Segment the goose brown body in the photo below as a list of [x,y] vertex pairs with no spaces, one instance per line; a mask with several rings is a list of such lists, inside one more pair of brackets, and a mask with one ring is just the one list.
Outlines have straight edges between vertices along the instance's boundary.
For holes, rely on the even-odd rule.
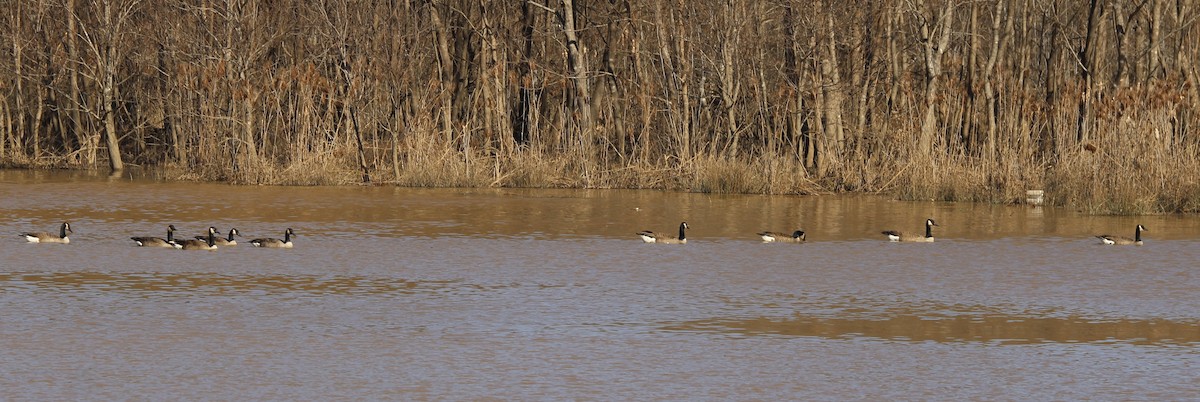
[[1143,225],[1139,224],[1135,230],[1135,238],[1130,238],[1122,236],[1109,235],[1108,234],[1095,236],[1101,240],[1102,244],[1111,245],[1142,245],[1143,243],[1141,236],[1141,233],[1146,230]]
[[287,228],[285,231],[284,239],[270,238],[262,238],[251,240],[249,243],[256,247],[271,248],[293,248],[293,243],[291,238],[294,234],[293,229]]
[[789,235],[782,232],[774,232],[768,231],[756,233],[762,238],[763,242],[772,242],[795,243],[804,243],[806,240],[806,233],[801,230],[797,230]]
[[[235,235],[240,236],[240,232],[235,228],[231,228],[228,233],[227,237],[217,237],[213,240],[215,245],[234,246],[238,244],[234,237]],[[207,240],[207,236],[200,235],[193,237],[198,240]]]
[[940,226],[932,219],[927,219],[925,223],[925,231],[924,236],[892,230],[883,231],[881,233],[887,236],[890,241],[895,242],[934,242],[935,238],[932,234],[932,226]]
[[167,227],[167,236],[165,239],[161,238],[148,236],[144,237],[131,237],[131,239],[137,243],[137,246],[144,247],[154,247],[175,248],[175,246],[173,234],[176,229],[172,224]]
[[66,244],[70,242],[68,235],[73,233],[69,223],[65,222],[60,225],[60,230],[58,235],[46,232],[26,232],[21,234],[29,243],[59,243]]
[[176,247],[185,250],[217,250],[218,248],[215,243],[217,237],[216,234],[216,230],[213,226],[208,229],[209,233],[207,239],[203,240],[194,239],[182,240],[175,240]]
[[686,244],[687,242],[685,230],[689,228],[688,224],[685,221],[680,223],[678,237],[661,234],[646,230],[637,233],[645,243],[667,244]]

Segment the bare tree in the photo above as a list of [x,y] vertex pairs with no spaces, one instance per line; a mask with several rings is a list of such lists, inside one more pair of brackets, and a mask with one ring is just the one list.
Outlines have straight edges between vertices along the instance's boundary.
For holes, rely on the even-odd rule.
[[953,29],[953,20],[955,8],[954,0],[943,0],[944,4],[939,13],[937,9],[933,9],[930,14],[925,14],[926,8],[923,0],[917,0],[917,7],[921,39],[924,51],[924,66],[926,81],[924,111],[919,138],[917,153],[928,156],[932,149],[933,139],[936,132],[936,100],[940,89],[943,63],[942,58],[949,47],[950,34]]
[[[86,104],[80,88],[79,68],[68,68],[70,87],[67,105],[70,114],[71,128],[80,147],[86,147],[90,142],[85,130],[81,110],[85,109]],[[68,59],[72,62],[80,62],[80,58],[78,41],[79,37],[78,26],[78,19],[73,17],[77,8],[76,0],[68,0],[66,6],[69,17],[67,18],[68,30],[65,40],[68,48]],[[96,151],[93,147],[80,150],[84,157],[84,163],[88,166],[95,166],[96,160]]]
[[1076,142],[1083,143],[1089,139],[1089,131],[1088,118],[1091,108],[1092,89],[1094,82],[1097,53],[1095,43],[1097,34],[1099,18],[1098,11],[1100,0],[1090,0],[1088,7],[1086,33],[1077,55],[1083,93],[1078,104]]
[[[826,26],[824,41],[821,45],[825,51],[820,55],[821,89],[824,100],[824,107],[822,111],[825,123],[824,128],[823,147],[824,167],[828,168],[841,163],[841,158],[845,148],[845,132],[842,115],[845,96],[839,63],[839,54],[837,48],[837,35],[832,11],[826,10],[824,17]],[[825,174],[824,170],[818,169],[820,176]],[[818,1],[818,9],[822,8]]]
[[592,144],[594,134],[593,115],[591,92],[591,79],[588,67],[588,62],[578,35],[579,30],[576,24],[576,12],[573,0],[562,0],[562,8],[559,13],[561,23],[566,42],[567,58],[570,77],[573,83],[574,92],[571,103],[574,110],[580,115],[575,126],[578,138],[578,148],[583,155],[590,155],[593,149]]
[[[1001,41],[1001,24],[1005,19],[1005,7],[1004,0],[996,0],[992,14],[991,37],[988,55],[982,71],[988,125],[984,153],[986,160],[994,162],[996,158],[997,116],[998,107],[995,85],[993,81],[995,69],[1002,45],[1007,42]],[[1011,25],[1013,20],[1008,18],[1007,23]]]
[[[87,4],[89,13],[75,13],[74,8],[70,11],[80,27],[79,38],[89,54],[89,61],[80,60],[79,70],[81,74],[92,81],[99,90],[97,102],[99,109],[91,111],[92,117],[103,124],[105,141],[108,152],[110,170],[114,173],[120,173],[124,168],[119,141],[116,113],[119,81],[121,64],[125,56],[125,47],[128,43],[135,42],[131,38],[132,21],[141,3],[141,0],[115,0],[109,1],[93,0]],[[98,133],[89,137],[88,149],[95,149],[99,139]],[[81,17],[88,14],[95,16],[96,20],[85,19]]]

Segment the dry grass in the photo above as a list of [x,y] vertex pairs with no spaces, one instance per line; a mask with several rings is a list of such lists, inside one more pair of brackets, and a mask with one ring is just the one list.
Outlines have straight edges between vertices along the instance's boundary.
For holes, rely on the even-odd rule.
[[692,174],[681,174],[682,185],[692,191],[707,193],[785,194],[810,194],[822,192],[820,186],[810,180],[807,171],[795,159],[779,158],[755,158],[748,161],[721,157],[703,157],[692,161],[687,168]]
[[1058,164],[1047,172],[1047,201],[1057,205],[1071,206],[1087,213],[1128,215],[1161,213],[1200,212],[1200,162],[1197,150],[1192,146],[1169,151],[1161,148],[1114,148],[1099,146],[1096,151],[1081,150],[1063,157]]
[[1200,212],[1200,152],[1194,147],[1174,149],[1135,147],[1101,147],[1095,152],[1082,149],[1061,156],[1057,163],[1043,167],[1037,160],[1029,160],[1019,163],[979,163],[971,158],[942,156],[925,163],[910,162],[897,168],[904,171],[894,192],[900,199],[1000,203],[1021,202],[1027,189],[1045,189],[1047,204],[1073,208],[1085,213],[1123,215]]
[[[635,162],[605,169],[596,162],[528,149],[516,150],[506,154],[486,153],[465,154],[457,150],[431,143],[409,149],[396,178],[386,168],[372,171],[376,183],[418,187],[623,188],[662,189],[708,193],[817,194],[848,187],[845,183],[856,183],[854,190],[892,194],[901,199],[998,203],[1021,202],[1027,189],[1045,189],[1048,204],[1071,207],[1090,214],[1146,214],[1200,211],[1200,146],[1166,147],[1126,138],[1119,142],[1101,143],[1061,155],[1054,165],[1043,164],[1029,154],[1008,150],[998,162],[984,163],[980,158],[945,154],[892,163],[877,160],[869,164],[844,164],[824,178],[814,179],[795,158],[756,158],[698,157],[686,162],[667,157],[655,164]],[[285,163],[259,158],[230,163],[196,163],[194,167],[167,166],[167,176],[182,180],[284,185],[354,185],[361,179],[351,152],[297,153]]]
[[1176,131],[1177,110],[1173,103],[1164,103],[1143,92],[1129,91],[1131,93],[1100,105],[1107,111],[1089,141],[1060,150],[1056,164],[1046,172],[1046,189],[1049,202],[1078,209],[1086,213],[1123,215],[1200,212],[1200,145],[1184,131]]
[[1025,190],[1040,188],[1041,174],[1037,167],[1039,163],[1032,160],[1022,162],[1014,161],[988,163],[977,158],[966,157],[959,155],[942,155],[932,157],[927,161],[912,160],[895,168],[903,172],[898,178],[899,185],[894,191],[899,198],[909,200],[924,200],[999,203],[1009,203],[1018,202],[1023,199]]

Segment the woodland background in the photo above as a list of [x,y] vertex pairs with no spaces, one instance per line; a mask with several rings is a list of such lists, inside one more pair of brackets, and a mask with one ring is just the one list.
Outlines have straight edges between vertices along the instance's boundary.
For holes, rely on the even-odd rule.
[[1197,123],[1200,44],[1200,4],[1190,0],[882,0],[805,1],[559,0],[502,1],[148,0],[0,0],[0,166],[36,168],[155,168],[177,179],[303,185],[370,183],[415,186],[612,187],[746,193],[880,192],[908,199],[1014,202],[1028,189],[1045,189],[1048,202],[1096,213],[1200,212],[1200,139],[1191,129]]

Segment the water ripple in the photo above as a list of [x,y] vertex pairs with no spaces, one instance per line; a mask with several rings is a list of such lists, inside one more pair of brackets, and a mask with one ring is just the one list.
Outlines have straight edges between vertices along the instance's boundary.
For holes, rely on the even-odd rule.
[[481,289],[481,286],[465,286],[455,280],[431,281],[417,281],[388,278],[350,277],[326,277],[295,275],[237,275],[193,272],[177,273],[163,273],[45,272],[41,273],[0,273],[0,290],[11,291],[20,289],[69,292],[80,291],[95,291],[164,296],[175,295],[201,295],[205,296],[248,293],[265,294],[354,295],[433,293],[449,289]]

